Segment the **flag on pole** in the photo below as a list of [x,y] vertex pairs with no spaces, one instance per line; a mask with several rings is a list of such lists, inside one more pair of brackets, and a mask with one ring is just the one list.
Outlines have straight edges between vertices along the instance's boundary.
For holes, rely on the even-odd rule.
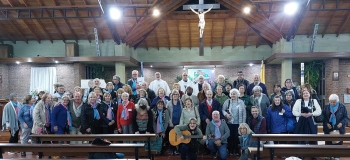
[[260,78],[260,82],[265,83],[265,67],[264,62],[262,59],[261,64]]

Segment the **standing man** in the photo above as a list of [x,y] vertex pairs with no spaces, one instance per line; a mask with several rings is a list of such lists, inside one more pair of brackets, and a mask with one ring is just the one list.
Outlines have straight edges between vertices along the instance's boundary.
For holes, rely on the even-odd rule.
[[232,87],[238,89],[240,88],[238,88],[240,84],[243,84],[245,87],[246,89],[249,85],[249,81],[245,79],[244,80],[244,75],[242,71],[238,71],[237,75],[237,79],[233,82]]
[[[153,90],[149,89],[148,83],[145,81],[144,81],[141,86],[142,89],[146,90],[147,94],[147,97],[151,100],[149,101],[153,101],[153,100],[156,96],[155,92]],[[150,105],[149,103],[148,105]]]
[[159,88],[163,88],[164,89],[166,93],[165,95],[170,95],[171,91],[169,87],[167,82],[161,79],[161,75],[158,71],[157,73],[156,71],[155,76],[156,79],[150,83],[149,88],[153,90],[153,92],[154,90],[157,96],[158,94],[158,90]]
[[193,90],[193,95],[198,95],[199,92],[203,90],[202,89],[204,81],[204,77],[201,75],[199,75],[198,78],[198,83],[194,85]]
[[211,97],[213,97],[213,93],[211,90],[207,90],[209,91],[206,91],[206,100],[200,103],[199,108],[199,112],[201,120],[201,128],[204,134],[206,134],[206,131],[205,133],[208,124],[212,121],[212,112],[215,111],[219,111],[220,114],[219,117],[221,116],[223,119],[224,117],[222,114],[222,109],[219,102]]
[[219,111],[213,111],[212,114],[212,120],[207,124],[206,131],[206,136],[203,137],[203,139],[207,139],[207,136],[210,135],[214,135],[215,137],[216,138],[207,140],[207,145],[212,154],[212,158],[215,159],[217,158],[217,152],[218,152],[220,156],[220,160],[226,160],[228,154],[227,149],[227,145],[228,141],[227,140],[230,135],[230,131],[226,123],[220,119],[220,115]]
[[189,73],[183,72],[182,76],[182,80],[178,82],[180,84],[181,90],[182,91],[186,91],[186,88],[189,86],[193,88],[194,84],[191,80],[188,79],[188,74]]
[[132,73],[132,78],[127,81],[127,84],[131,86],[133,95],[135,95],[136,97],[138,89],[142,88],[141,87],[138,83],[137,80],[138,76],[138,72],[137,70],[133,70]]
[[113,80],[114,91],[116,91],[120,88],[122,88],[124,84],[120,82],[120,76],[119,75],[114,75],[113,78],[112,82]]
[[[80,132],[81,122],[80,116],[81,114],[81,109],[84,103],[83,104],[81,93],[79,92],[75,92],[74,95],[74,99],[70,101],[69,106],[69,111],[71,116],[72,124],[72,130],[70,130],[70,134],[83,134]],[[82,142],[80,141],[70,141],[70,144],[82,144]]]
[[254,82],[250,84],[247,88],[247,95],[251,96],[252,94],[253,96],[253,91],[252,91],[255,86],[260,86],[262,89],[262,93],[263,93],[268,96],[267,89],[265,84],[260,82],[260,77],[257,73],[254,77]]

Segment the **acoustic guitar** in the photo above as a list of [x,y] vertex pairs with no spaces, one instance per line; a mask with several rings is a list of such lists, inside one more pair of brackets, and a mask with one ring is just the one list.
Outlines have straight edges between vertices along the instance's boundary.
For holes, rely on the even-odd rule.
[[[185,131],[181,131],[181,132],[184,137],[184,138],[185,139],[181,140],[180,136],[177,135],[175,131],[175,129],[172,129],[169,133],[169,141],[172,146],[176,146],[180,144],[181,143],[188,144],[191,140],[193,138],[202,139],[203,137],[203,135],[191,135],[190,131],[186,130]],[[212,135],[207,135],[207,139],[213,139],[216,137]]]

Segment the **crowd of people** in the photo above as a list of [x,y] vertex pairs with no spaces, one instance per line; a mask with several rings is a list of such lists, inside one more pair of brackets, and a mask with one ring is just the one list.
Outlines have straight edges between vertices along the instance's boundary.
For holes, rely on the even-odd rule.
[[[137,80],[138,70],[133,70],[132,77],[126,84],[121,83],[119,75],[113,75],[113,82],[107,82],[105,88],[101,88],[99,79],[94,79],[92,87],[84,92],[79,86],[72,88],[72,92],[65,89],[64,85],[55,85],[55,94],[39,92],[37,100],[34,95],[28,95],[24,98],[23,103],[18,100],[17,94],[11,93],[9,98],[10,102],[5,105],[2,122],[3,127],[11,132],[9,143],[17,143],[19,131],[21,128],[21,144],[27,144],[30,138],[30,134],[142,134],[153,133],[157,135],[156,141],[152,141],[151,149],[163,155],[167,148],[170,155],[180,155],[183,160],[187,157],[191,160],[197,159],[197,153],[211,154],[212,158],[226,159],[228,155],[237,156],[242,160],[250,158],[247,151],[248,147],[257,146],[256,142],[250,140],[253,133],[258,134],[317,134],[317,123],[322,123],[325,134],[336,131],[340,134],[345,134],[345,127],[349,119],[346,108],[340,101],[336,94],[331,94],[327,105],[322,108],[319,104],[317,95],[309,84],[304,84],[298,91],[291,80],[286,78],[284,87],[278,84],[273,86],[272,93],[268,96],[268,90],[265,84],[261,82],[259,75],[255,75],[252,83],[245,79],[242,71],[237,72],[237,79],[232,83],[226,83],[224,75],[219,75],[214,86],[204,81],[204,77],[200,75],[197,83],[190,81],[186,72],[182,73],[182,80],[174,84],[171,89],[166,81],[162,80],[159,72],[155,72],[155,80],[149,84],[145,82],[139,84]],[[187,130],[193,135],[199,135],[200,139],[192,139],[188,144],[182,143],[178,146],[169,145],[169,133],[173,128],[181,139],[185,139],[181,131]],[[329,145],[341,145],[342,143],[325,142]],[[315,121],[320,116],[324,117],[322,122]],[[70,144],[80,144],[84,142],[71,141]],[[317,142],[310,141],[301,143],[317,144]],[[290,142],[279,141],[274,143],[282,144]],[[23,151],[22,156],[27,155]]]

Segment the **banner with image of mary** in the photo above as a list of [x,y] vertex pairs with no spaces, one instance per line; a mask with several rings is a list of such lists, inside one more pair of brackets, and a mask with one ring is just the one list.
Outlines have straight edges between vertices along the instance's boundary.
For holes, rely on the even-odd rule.
[[198,78],[201,74],[204,78],[204,81],[208,83],[212,86],[214,85],[215,79],[215,73],[211,71],[213,70],[211,69],[188,69],[188,78],[195,83],[198,83]]

